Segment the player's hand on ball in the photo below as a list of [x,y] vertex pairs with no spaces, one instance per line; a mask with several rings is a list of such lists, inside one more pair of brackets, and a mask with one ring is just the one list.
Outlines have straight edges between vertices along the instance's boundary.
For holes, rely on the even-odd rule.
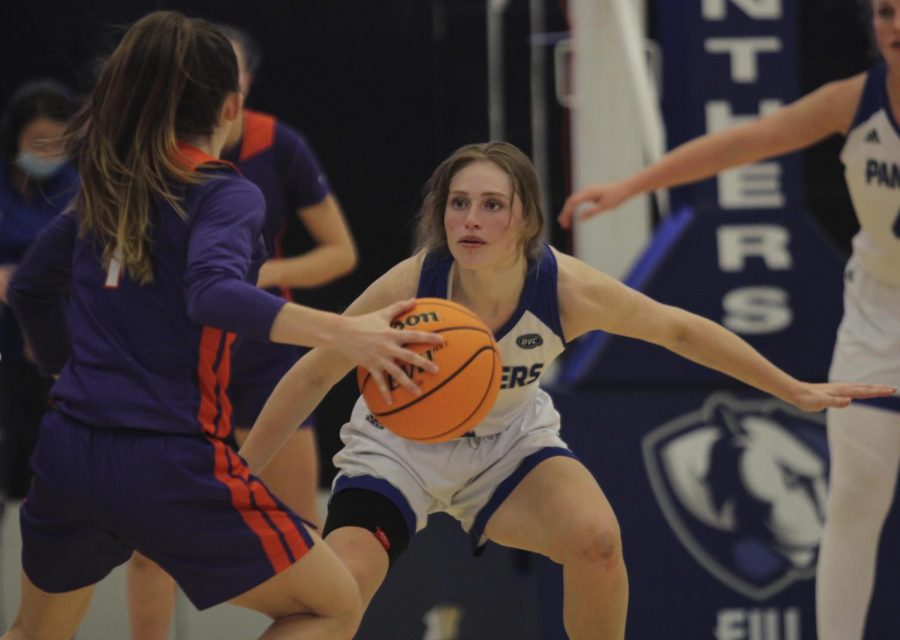
[[802,410],[814,412],[829,408],[840,408],[848,406],[854,400],[890,396],[896,393],[896,387],[883,385],[833,382],[816,384],[806,383],[802,384],[798,393],[789,401]]
[[393,304],[378,311],[355,317],[346,317],[345,334],[336,348],[353,361],[370,371],[381,394],[389,405],[392,401],[388,377],[412,393],[418,394],[420,390],[399,364],[406,363],[432,373],[437,373],[437,365],[420,354],[405,348],[405,344],[418,343],[437,345],[444,343],[440,335],[429,332],[396,329],[391,327],[391,320],[415,306],[415,298]]

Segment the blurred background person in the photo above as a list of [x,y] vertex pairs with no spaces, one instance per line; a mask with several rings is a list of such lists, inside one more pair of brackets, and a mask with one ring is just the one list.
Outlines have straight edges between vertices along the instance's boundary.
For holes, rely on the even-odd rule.
[[6,106],[0,121],[0,274],[0,484],[0,491],[12,499],[21,499],[27,491],[31,476],[28,459],[36,441],[41,418],[47,405],[48,392],[52,381],[38,371],[13,314],[7,303],[7,287],[17,264],[41,229],[63,210],[77,190],[77,173],[65,155],[61,137],[67,122],[77,109],[77,102],[69,88],[54,80],[44,78],[28,81],[21,85]]

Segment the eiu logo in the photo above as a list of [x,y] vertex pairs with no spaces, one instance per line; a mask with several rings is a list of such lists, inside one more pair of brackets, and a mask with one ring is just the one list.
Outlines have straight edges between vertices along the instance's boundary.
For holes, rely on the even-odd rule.
[[533,333],[529,334],[525,334],[517,337],[515,341],[518,346],[523,349],[533,349],[543,344],[543,338],[538,334]]
[[807,414],[776,400],[741,401],[726,393],[715,393],[704,402],[702,408],[661,425],[645,436],[642,444],[646,470],[659,507],[681,543],[700,564],[717,579],[743,595],[761,601],[785,589],[795,581],[813,578],[824,519],[828,463],[824,419],[814,414]]

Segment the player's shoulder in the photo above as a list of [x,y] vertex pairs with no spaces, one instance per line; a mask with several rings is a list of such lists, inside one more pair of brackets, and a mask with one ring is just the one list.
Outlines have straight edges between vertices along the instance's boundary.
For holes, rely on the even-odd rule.
[[869,73],[867,72],[861,72],[849,77],[831,81],[822,86],[821,91],[829,100],[854,105],[859,101],[866,83]]
[[560,284],[573,282],[577,282],[578,278],[583,277],[586,273],[595,272],[593,268],[577,258],[559,250],[553,247],[549,247],[551,254],[556,258],[558,278]]
[[238,212],[245,211],[249,215],[262,215],[265,209],[265,199],[259,187],[248,179],[237,173],[221,170],[213,170],[205,173],[201,181],[191,186],[189,190],[188,202],[189,216],[195,216],[207,210],[217,210],[226,209]]
[[274,147],[288,150],[297,149],[310,150],[311,146],[305,134],[299,129],[293,125],[283,121],[276,119],[274,127]]

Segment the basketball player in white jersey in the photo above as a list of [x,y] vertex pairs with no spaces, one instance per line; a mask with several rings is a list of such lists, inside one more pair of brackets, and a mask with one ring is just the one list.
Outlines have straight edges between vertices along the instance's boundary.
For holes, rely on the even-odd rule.
[[[836,383],[814,384],[800,382],[774,366],[733,333],[702,317],[656,302],[540,241],[543,220],[537,176],[529,159],[511,144],[498,142],[461,147],[442,163],[429,180],[417,227],[419,252],[382,275],[347,310],[355,315],[410,295],[445,297],[469,307],[495,332],[505,370],[498,400],[487,417],[470,434],[445,443],[424,444],[402,439],[379,425],[360,398],[341,434],[345,447],[334,457],[338,469],[323,535],[354,576],[367,605],[411,535],[425,526],[428,514],[443,511],[458,519],[476,548],[488,541],[543,554],[564,566],[564,623],[570,639],[623,639],[628,593],[619,529],[613,510],[592,475],[572,454],[559,435],[560,417],[538,382],[568,342],[588,331],[601,330],[646,340],[725,373],[808,411],[847,406],[852,399],[893,393],[892,387]],[[354,365],[332,350],[314,350],[299,361],[276,387],[241,451],[254,473],[263,467],[292,429]]]
[[[883,59],[867,72],[828,84],[765,118],[690,141],[638,173],[615,183],[587,187],[569,197],[558,221],[568,228],[579,204],[590,203],[577,217],[584,218],[617,206],[637,194],[699,180],[729,168],[808,147],[836,133],[847,137],[840,157],[845,167],[845,178],[860,226],[845,273],[845,309],[833,356],[830,378],[900,386],[900,107],[900,0],[865,0],[871,4],[875,40]],[[820,549],[816,589],[818,640],[860,640],[874,584],[878,539],[894,495],[900,452],[900,396],[865,400],[844,411],[827,411],[831,472],[826,522]]]

